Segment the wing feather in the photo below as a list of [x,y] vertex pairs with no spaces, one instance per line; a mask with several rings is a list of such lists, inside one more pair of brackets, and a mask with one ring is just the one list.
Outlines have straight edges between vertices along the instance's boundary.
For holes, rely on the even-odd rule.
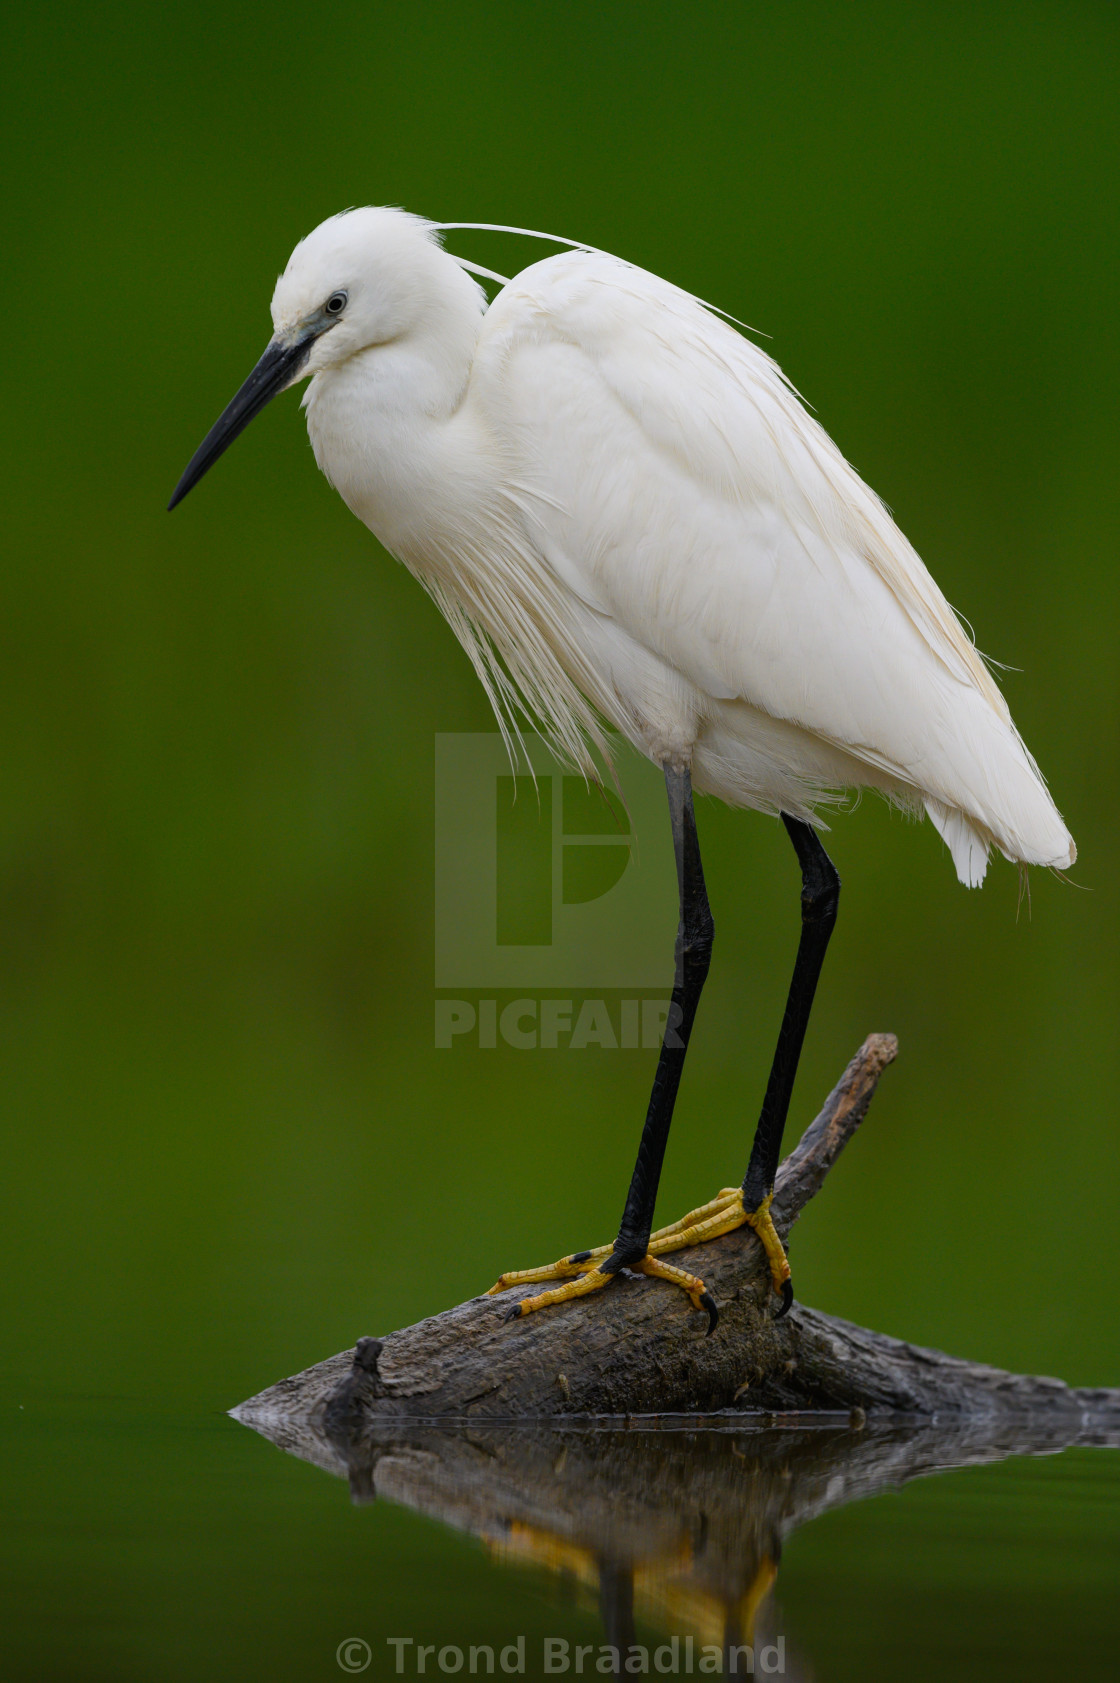
[[997,685],[947,601],[881,501],[865,486],[766,354],[671,284],[601,254],[573,252],[534,265],[516,278],[491,305],[476,359],[474,394],[523,486],[542,560],[582,604],[689,680],[713,711],[735,702],[811,734],[907,794],[925,798],[963,876],[978,881],[976,859],[992,838],[1012,857],[1062,865],[1072,857],[1071,841],[1015,728]]

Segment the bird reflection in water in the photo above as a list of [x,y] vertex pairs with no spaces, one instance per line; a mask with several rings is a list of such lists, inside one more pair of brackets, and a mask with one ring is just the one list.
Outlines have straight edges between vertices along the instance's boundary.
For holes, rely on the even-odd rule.
[[[802,1675],[774,1621],[772,1596],[783,1533],[799,1522],[802,1501],[815,1511],[835,1474],[838,1446],[851,1445],[855,1433],[848,1421],[805,1430],[688,1428],[665,1421],[612,1429],[521,1427],[379,1433],[356,1447],[334,1440],[346,1455],[351,1484],[360,1501],[376,1495],[394,1499],[478,1536],[495,1562],[538,1572],[574,1592],[575,1601],[599,1609],[604,1644],[585,1656],[582,1670],[593,1676],[614,1649],[622,1676],[628,1655],[641,1647],[637,1624],[675,1639],[671,1672],[746,1676],[780,1672],[787,1678]],[[566,1658],[573,1673],[578,1662],[574,1643]]]
[[372,1422],[358,1409],[343,1407],[304,1423],[245,1404],[235,1415],[286,1449],[348,1479],[355,1501],[387,1498],[478,1537],[497,1563],[545,1574],[601,1613],[604,1647],[584,1659],[584,1675],[600,1675],[599,1656],[617,1650],[616,1675],[623,1675],[638,1623],[678,1644],[670,1674],[752,1675],[805,1678],[809,1673],[775,1608],[774,1590],[783,1540],[822,1513],[922,1475],[1023,1453],[1051,1453],[1074,1444],[1117,1444],[1120,1438],[1115,1409],[1103,1424],[1085,1413],[936,1421],[885,1417],[721,1415],[537,1424]]
[[[677,1550],[622,1562],[521,1522],[512,1522],[505,1537],[483,1537],[490,1557],[502,1564],[542,1569],[577,1587],[577,1598],[594,1597],[601,1617],[606,1646],[623,1659],[638,1647],[637,1620],[686,1642],[671,1645],[672,1669],[752,1674],[758,1649],[759,1612],[775,1583],[778,1565],[770,1555],[763,1554],[745,1591],[729,1600],[720,1590],[705,1583],[702,1562],[706,1537],[685,1538]],[[762,1670],[784,1670],[784,1640],[765,1644],[776,1660]]]

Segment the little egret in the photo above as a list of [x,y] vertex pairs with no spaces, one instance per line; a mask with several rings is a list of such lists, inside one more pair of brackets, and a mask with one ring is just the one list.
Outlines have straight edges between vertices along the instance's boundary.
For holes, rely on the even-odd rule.
[[[263,356],[191,460],[171,500],[176,505],[269,399],[301,378],[311,377],[303,402],[315,459],[351,509],[417,577],[442,609],[484,685],[512,753],[523,715],[536,719],[563,761],[594,777],[611,726],[658,764],[666,781],[679,888],[675,986],[640,1146],[616,1241],[549,1266],[501,1276],[494,1292],[525,1282],[561,1281],[511,1308],[509,1319],[605,1286],[624,1266],[673,1282],[716,1324],[717,1309],[702,1280],[660,1258],[748,1222],[764,1244],[782,1315],[793,1301],[789,1266],[769,1211],[784,1125],[815,988],[838,910],[839,878],[817,835],[817,808],[846,788],[870,787],[934,822],[964,885],[981,883],[991,846],[1022,865],[1069,867],[1076,849],[994,680],[927,570],[886,510],[807,412],[775,363],[700,299],[628,263],[579,244],[530,266],[488,300],[474,275],[505,279],[445,251],[441,232],[490,224],[434,224],[396,209],[359,208],[328,219],[297,246],[272,295],[273,336]],[[693,788],[782,818],[802,873],[801,942],[744,1182],[666,1229],[650,1231],[674,1103],[714,937],[693,813]]]

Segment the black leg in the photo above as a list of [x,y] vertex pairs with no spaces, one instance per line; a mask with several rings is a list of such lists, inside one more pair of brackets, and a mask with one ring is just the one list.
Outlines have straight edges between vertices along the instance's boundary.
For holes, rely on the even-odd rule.
[[491,1290],[491,1295],[528,1281],[558,1280],[564,1283],[521,1301],[504,1312],[504,1319],[512,1320],[603,1288],[625,1267],[669,1281],[686,1291],[695,1307],[707,1310],[710,1334],[718,1324],[718,1310],[702,1279],[648,1254],[655,1203],[677,1092],[699,1000],[709,968],[714,926],[707,898],[696,830],[689,771],[665,769],[679,890],[679,912],[674,987],[650,1100],[618,1235],[613,1245],[575,1253],[550,1266],[503,1274]]
[[[675,983],[647,1115],[619,1231],[612,1253],[602,1267],[610,1274],[644,1256],[650,1235],[657,1192],[676,1097],[694,1019],[710,963],[714,926],[706,892],[694,816],[690,774],[665,768],[665,777],[670,809],[679,889],[679,922],[675,953]],[[714,1302],[704,1303],[714,1317]]]
[[[840,886],[840,878],[812,826],[783,814],[783,821],[798,856],[803,882],[801,900],[802,931],[785,1011],[743,1186],[743,1202],[746,1212],[754,1213],[773,1188],[794,1081],[815,992],[829,940],[836,921]],[[785,1292],[782,1314],[792,1301],[792,1288]]]
[[[614,1647],[619,1657],[619,1668],[635,1642],[634,1593],[634,1566],[599,1559],[599,1609],[608,1645]],[[611,1672],[617,1683],[622,1674],[620,1668]]]

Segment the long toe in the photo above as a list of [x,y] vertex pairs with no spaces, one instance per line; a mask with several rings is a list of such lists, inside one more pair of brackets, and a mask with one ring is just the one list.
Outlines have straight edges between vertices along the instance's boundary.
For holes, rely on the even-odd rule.
[[789,1264],[784,1247],[774,1225],[771,1213],[772,1192],[766,1195],[755,1211],[746,1211],[745,1220],[752,1228],[762,1244],[768,1259],[774,1291],[782,1297],[783,1305],[776,1319],[787,1313],[793,1299]]
[[600,1267],[593,1267],[579,1273],[555,1288],[523,1300],[503,1315],[505,1321],[521,1318],[540,1309],[557,1305],[600,1289],[609,1284],[615,1276]]
[[503,1311],[503,1320],[519,1319],[542,1308],[554,1306],[602,1288],[624,1268],[666,1281],[686,1292],[694,1308],[707,1314],[709,1335],[717,1329],[719,1310],[703,1279],[662,1260],[668,1254],[687,1247],[695,1247],[749,1222],[767,1251],[775,1289],[784,1299],[780,1314],[786,1313],[792,1301],[788,1263],[769,1214],[769,1198],[754,1212],[745,1211],[740,1187],[725,1188],[712,1200],[652,1235],[645,1253],[606,1244],[569,1255],[542,1267],[504,1273],[489,1291],[492,1296],[517,1286],[553,1281],[559,1283]]

